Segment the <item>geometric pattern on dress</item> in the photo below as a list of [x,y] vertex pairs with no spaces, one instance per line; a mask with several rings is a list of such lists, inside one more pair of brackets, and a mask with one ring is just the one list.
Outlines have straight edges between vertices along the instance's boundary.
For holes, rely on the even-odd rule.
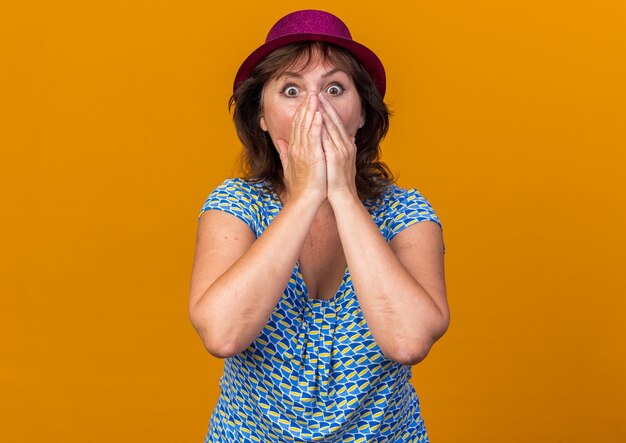
[[[410,383],[411,368],[386,358],[374,340],[363,315],[347,268],[336,294],[330,300],[310,299],[297,261],[292,275],[267,324],[253,343],[243,352],[224,360],[224,371],[219,383],[221,394],[209,421],[205,442],[324,442],[331,443],[374,442],[429,442],[428,435],[421,415],[419,397]],[[282,208],[282,204],[268,182],[253,183],[236,178],[224,181],[207,197],[198,217],[206,210],[221,210],[242,219],[258,238]],[[392,185],[378,200],[364,203],[384,237],[389,241],[406,227],[427,219],[441,225],[429,202],[415,189],[406,190]]]

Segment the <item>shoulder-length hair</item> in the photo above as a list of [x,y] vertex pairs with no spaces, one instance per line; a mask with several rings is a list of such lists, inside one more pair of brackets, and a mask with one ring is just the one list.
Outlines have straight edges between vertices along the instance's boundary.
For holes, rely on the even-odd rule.
[[380,160],[380,144],[389,129],[390,112],[369,75],[350,52],[336,45],[323,42],[300,42],[287,45],[274,51],[264,58],[255,68],[248,79],[239,86],[229,100],[229,110],[234,109],[233,118],[238,136],[244,147],[242,154],[242,168],[245,179],[254,182],[269,181],[276,192],[284,190],[282,165],[277,151],[268,133],[260,128],[260,119],[262,115],[262,97],[263,89],[267,81],[280,75],[299,64],[303,71],[316,56],[320,62],[325,62],[343,70],[351,76],[360,97],[365,117],[364,125],[355,134],[355,143],[357,147],[356,162],[356,185],[359,197],[363,201],[378,197],[395,179],[387,165]]

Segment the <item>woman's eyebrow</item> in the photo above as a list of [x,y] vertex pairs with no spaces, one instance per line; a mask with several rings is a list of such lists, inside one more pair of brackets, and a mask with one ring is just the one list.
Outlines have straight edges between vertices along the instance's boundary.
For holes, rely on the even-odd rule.
[[345,72],[345,71],[339,68],[335,68],[322,75],[322,78],[325,78],[334,74],[338,72],[346,73]]
[[[278,78],[285,77],[293,77],[301,79],[303,78],[301,74],[297,72],[286,71],[282,73],[281,73]],[[338,72],[346,73],[343,69],[339,68],[335,68],[331,70],[322,75],[322,79],[330,76]]]

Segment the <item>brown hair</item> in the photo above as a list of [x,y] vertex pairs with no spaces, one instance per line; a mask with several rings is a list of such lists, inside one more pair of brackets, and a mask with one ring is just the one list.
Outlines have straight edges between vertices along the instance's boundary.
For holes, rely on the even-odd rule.
[[233,118],[239,138],[243,144],[242,167],[246,180],[257,182],[267,179],[277,193],[284,188],[282,165],[277,151],[268,133],[260,128],[260,119],[262,112],[262,94],[264,86],[268,80],[279,76],[299,62],[304,61],[302,70],[307,67],[316,54],[320,54],[320,61],[325,61],[345,71],[351,76],[360,97],[365,117],[365,122],[355,135],[357,149],[356,162],[356,185],[359,197],[362,201],[379,196],[395,180],[387,165],[380,160],[380,143],[388,131],[390,112],[368,73],[348,51],[338,46],[323,42],[300,42],[284,46],[274,51],[264,58],[255,68],[248,79],[239,86],[229,100],[229,109],[235,108]]

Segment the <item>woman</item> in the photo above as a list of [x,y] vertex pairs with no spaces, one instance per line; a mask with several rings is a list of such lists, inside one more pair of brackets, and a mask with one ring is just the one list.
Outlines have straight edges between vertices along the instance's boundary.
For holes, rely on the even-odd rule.
[[421,361],[449,326],[449,314],[445,287],[441,225],[430,205],[415,189],[405,190],[395,186],[388,168],[379,161],[379,143],[387,132],[389,115],[384,102],[385,76],[382,64],[373,52],[352,40],[346,25],[327,12],[306,10],[286,15],[272,27],[265,43],[245,60],[236,77],[231,103],[248,170],[245,179],[228,179],[209,195],[200,213],[190,297],[190,319],[210,354],[225,359],[220,396],[204,442],[371,441],[389,442],[428,441],[417,395],[410,384],[411,366]]

